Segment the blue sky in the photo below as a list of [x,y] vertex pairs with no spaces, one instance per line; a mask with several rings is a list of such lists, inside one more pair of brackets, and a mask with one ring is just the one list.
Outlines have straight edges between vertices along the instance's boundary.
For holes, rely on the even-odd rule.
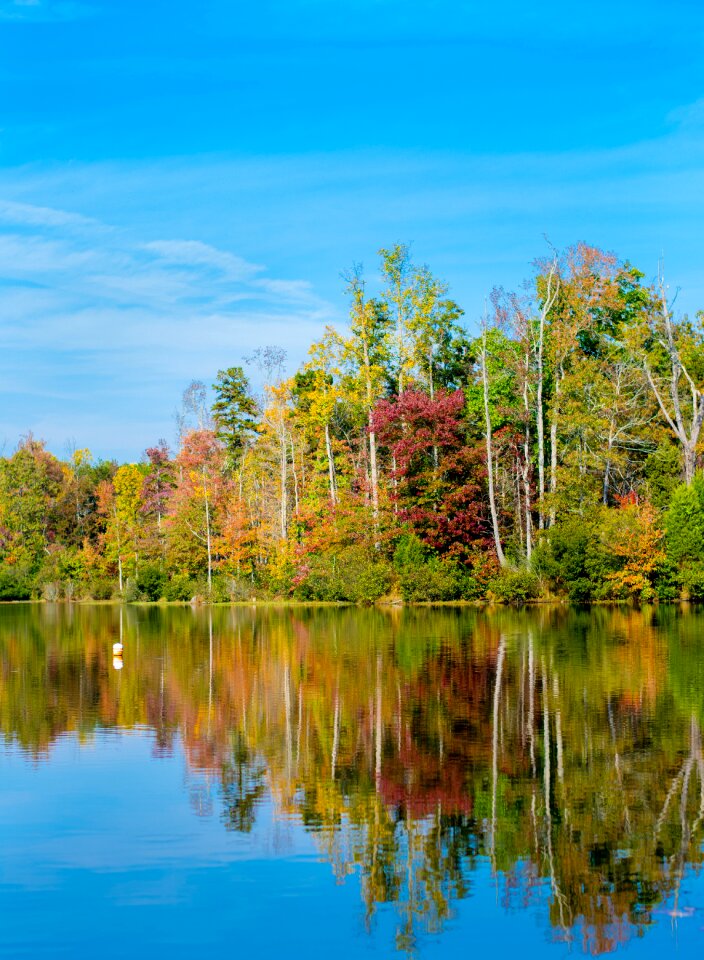
[[212,382],[218,368],[238,363],[257,346],[275,343],[287,349],[292,369],[325,323],[344,324],[345,304],[340,272],[361,260],[373,283],[378,247],[402,240],[412,243],[415,256],[447,281],[472,325],[492,285],[517,286],[549,239],[560,247],[582,239],[614,251],[653,276],[661,255],[682,310],[704,309],[704,6],[694,0],[563,3],[482,3],[465,0],[199,0],[0,0],[0,441],[9,452],[20,434],[31,429],[61,455],[70,443],[90,446],[96,455],[135,458],[160,436],[173,440],[173,412],[191,378]]

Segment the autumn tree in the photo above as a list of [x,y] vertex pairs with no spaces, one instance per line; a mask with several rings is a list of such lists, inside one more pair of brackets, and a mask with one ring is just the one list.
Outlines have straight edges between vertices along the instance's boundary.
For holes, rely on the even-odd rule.
[[61,465],[45,448],[44,444],[36,440],[31,435],[23,439],[13,456],[0,462],[0,554],[5,563],[32,571],[38,568],[54,537],[54,507],[63,482]]
[[[432,549],[470,562],[476,560],[476,551],[487,546],[487,531],[482,502],[482,489],[480,481],[480,458],[476,449],[466,444],[462,417],[465,401],[462,391],[447,392],[438,391],[434,399],[420,391],[406,390],[397,398],[380,401],[374,412],[373,422],[380,441],[392,455],[397,482],[395,497],[399,507],[399,521],[408,523],[413,531]],[[433,449],[440,451],[436,469],[433,456]]]
[[215,509],[223,479],[224,451],[212,430],[195,430],[184,435],[181,448],[176,458],[177,483],[170,501],[168,520],[170,535],[170,550],[175,560],[187,568],[196,568],[199,553],[205,561],[208,593],[212,593],[212,579],[214,563],[214,544],[219,518]]

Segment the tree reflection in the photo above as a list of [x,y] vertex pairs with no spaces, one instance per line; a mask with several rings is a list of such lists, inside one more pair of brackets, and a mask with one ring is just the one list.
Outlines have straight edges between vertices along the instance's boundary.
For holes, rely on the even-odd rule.
[[[413,954],[420,935],[441,930],[458,902],[469,895],[473,877],[492,872],[506,906],[545,902],[555,938],[580,942],[589,953],[607,952],[648,928],[657,909],[667,909],[674,919],[688,911],[680,890],[687,866],[700,864],[704,795],[702,660],[697,643],[703,616],[683,609],[574,611],[376,610],[179,609],[29,606],[5,608],[0,626],[0,724],[4,736],[38,759],[47,755],[58,737],[70,731],[86,741],[101,727],[150,727],[157,756],[169,753],[179,741],[187,754],[193,808],[203,816],[219,810],[228,831],[252,831],[262,802],[273,797],[278,817],[294,819],[310,831],[340,882],[353,873],[359,877],[366,924],[372,926],[379,904],[395,904],[398,950]],[[112,668],[112,646],[123,619],[125,666],[118,674]]]

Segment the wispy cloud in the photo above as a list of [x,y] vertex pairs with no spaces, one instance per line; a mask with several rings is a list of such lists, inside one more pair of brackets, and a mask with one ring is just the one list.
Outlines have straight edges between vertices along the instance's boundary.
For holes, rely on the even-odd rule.
[[97,222],[81,215],[61,210],[24,203],[21,203],[0,199],[0,223],[28,227],[84,228],[92,226],[98,226]]
[[493,284],[518,286],[542,251],[545,234],[559,247],[585,239],[627,258],[649,275],[664,252],[672,281],[683,289],[677,306],[691,312],[703,306],[701,221],[704,216],[704,142],[699,131],[700,103],[672,112],[668,135],[610,149],[494,155],[470,153],[363,151],[260,157],[205,156],[125,163],[38,165],[0,171],[0,387],[0,441],[31,427],[59,448],[67,434],[106,453],[111,451],[136,454],[158,434],[169,434],[172,411],[185,384],[194,376],[210,383],[218,368],[238,363],[258,345],[279,344],[296,364],[326,322],[343,323],[345,308],[340,270],[364,260],[372,290],[378,247],[401,239],[414,242],[414,255],[448,281],[471,326]]
[[179,241],[171,240],[153,242],[145,245],[145,249],[161,259],[164,264],[174,264],[193,270],[211,270],[233,281],[240,281],[253,277],[264,269],[259,265],[249,263],[241,257],[218,249],[199,241]]
[[58,449],[67,434],[79,436],[83,427],[89,434],[83,441],[107,452],[124,435],[123,418],[132,421],[131,456],[155,438],[147,432],[160,422],[159,433],[168,433],[180,392],[193,377],[211,381],[218,368],[238,363],[256,347],[273,342],[297,354],[335,312],[306,281],[268,277],[264,266],[250,262],[232,252],[200,241],[174,238],[145,241],[134,232],[62,210],[15,201],[0,201],[0,384],[4,399],[0,430],[15,436],[29,428],[38,433],[49,430],[48,440]]

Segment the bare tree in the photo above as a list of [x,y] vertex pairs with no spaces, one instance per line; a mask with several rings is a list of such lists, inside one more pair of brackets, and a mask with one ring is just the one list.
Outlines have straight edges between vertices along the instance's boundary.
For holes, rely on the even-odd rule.
[[661,273],[658,281],[654,312],[649,324],[650,332],[665,353],[668,370],[666,375],[658,376],[651,363],[648,352],[644,352],[643,366],[647,380],[668,425],[682,449],[686,484],[690,485],[694,478],[696,463],[696,450],[704,418],[704,395],[698,387],[683,360],[680,348],[680,331],[673,321],[672,310],[667,300],[667,290]]
[[545,434],[543,397],[545,374],[545,333],[546,321],[557,299],[559,291],[559,272],[557,256],[554,255],[547,270],[545,292],[540,308],[536,341],[534,347],[537,367],[536,400],[536,422],[538,445],[538,485],[539,507],[539,528],[543,529],[545,525],[544,505],[545,489]]
[[489,391],[487,361],[487,320],[485,315],[483,320],[482,337],[482,345],[480,354],[485,420],[485,433],[486,443],[489,498],[493,532],[497,557],[501,566],[506,566],[506,561],[502,547],[498,522],[494,484],[494,472],[492,442],[492,429],[489,405]]

